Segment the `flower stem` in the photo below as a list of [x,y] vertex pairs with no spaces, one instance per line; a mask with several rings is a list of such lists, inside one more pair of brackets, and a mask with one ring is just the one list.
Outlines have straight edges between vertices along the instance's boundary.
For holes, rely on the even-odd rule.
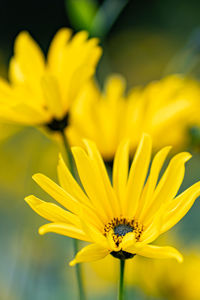
[[124,274],[125,264],[125,260],[121,259],[120,262],[120,276],[119,285],[118,296],[118,300],[122,300],[126,299],[124,297]]
[[[82,300],[86,300],[85,293],[83,285],[82,278],[81,266],[80,264],[76,264],[75,266],[76,270],[76,274],[79,290],[79,299]],[[78,241],[75,239],[73,239],[73,243],[74,253],[76,254],[78,251]]]
[[[61,134],[63,142],[67,156],[68,160],[68,165],[71,173],[75,178],[75,167],[73,158],[71,150],[67,139],[66,136],[62,130],[61,133]],[[78,286],[79,292],[79,299],[82,300],[86,300],[85,293],[83,285],[81,270],[81,265],[80,264],[76,264],[75,266],[76,270],[76,274]],[[75,239],[73,239],[73,244],[74,256],[78,251],[78,241]]]
[[70,146],[69,145],[67,138],[64,132],[62,130],[61,133],[62,139],[66,153],[68,160],[68,166],[71,173],[75,178],[75,170],[73,158]]

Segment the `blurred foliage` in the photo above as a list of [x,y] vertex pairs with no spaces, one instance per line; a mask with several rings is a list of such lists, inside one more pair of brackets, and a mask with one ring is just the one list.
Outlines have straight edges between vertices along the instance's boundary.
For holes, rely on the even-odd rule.
[[85,29],[93,36],[104,38],[109,31],[119,15],[128,2],[128,0],[104,0],[99,6],[97,0],[65,0],[67,13],[73,27],[78,30]]
[[77,1],[71,0],[67,0],[65,1],[66,5],[66,9],[70,20],[74,28],[78,30],[84,29],[88,31],[90,31],[91,26],[96,13],[98,8],[98,2],[94,0],[75,0]]

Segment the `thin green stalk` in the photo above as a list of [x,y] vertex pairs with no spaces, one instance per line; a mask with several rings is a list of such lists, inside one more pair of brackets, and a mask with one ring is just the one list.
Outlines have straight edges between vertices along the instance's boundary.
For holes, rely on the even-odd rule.
[[[81,266],[80,264],[76,264],[75,266],[76,270],[76,274],[79,290],[79,299],[82,300],[86,300],[85,293],[83,285],[82,278]],[[78,241],[75,239],[73,239],[73,243],[74,253],[76,254],[78,251]]]
[[70,171],[75,178],[75,170],[73,158],[70,146],[69,145],[68,141],[66,137],[66,136],[62,130],[61,133],[61,134],[64,146],[68,160],[68,166],[70,170]]
[[[61,134],[63,142],[65,149],[67,155],[69,168],[73,176],[75,177],[75,169],[74,162],[72,154],[68,141],[64,132],[61,132]],[[79,292],[79,299],[82,300],[86,300],[85,293],[83,285],[82,276],[81,267],[80,263],[75,265],[76,273],[77,280]],[[73,244],[74,256],[78,251],[78,241],[75,239],[73,239]]]
[[120,262],[120,276],[119,285],[118,296],[118,300],[123,300],[125,299],[124,294],[124,274],[125,264],[125,260],[121,259]]

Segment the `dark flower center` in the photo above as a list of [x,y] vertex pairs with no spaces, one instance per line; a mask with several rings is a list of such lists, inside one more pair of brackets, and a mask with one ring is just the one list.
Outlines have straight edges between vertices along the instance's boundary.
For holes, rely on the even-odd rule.
[[115,235],[120,236],[124,236],[129,232],[133,232],[133,227],[132,227],[129,225],[123,224],[119,224],[121,225],[117,225],[114,229],[114,231]]
[[[113,240],[117,247],[118,247],[123,240],[124,236],[130,232],[134,232],[135,233],[135,237],[134,237],[136,241],[139,241],[141,235],[143,230],[143,225],[138,222],[137,220],[125,218],[124,217],[120,217],[118,218],[114,218],[104,226],[104,235],[106,236],[111,232]],[[122,250],[116,251],[112,251],[110,254],[116,258],[124,260],[124,259],[128,259],[133,258],[135,254],[130,253],[121,249]]]
[[67,113],[63,118],[58,120],[59,119],[54,118],[48,123],[46,125],[47,128],[53,131],[63,132],[68,125],[69,121],[69,114]]

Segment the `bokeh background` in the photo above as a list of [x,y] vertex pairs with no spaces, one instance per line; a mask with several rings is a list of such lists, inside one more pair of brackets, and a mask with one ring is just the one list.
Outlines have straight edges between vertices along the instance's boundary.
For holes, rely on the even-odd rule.
[[[71,27],[75,32],[81,29],[89,29],[91,35],[100,37],[104,52],[98,67],[97,76],[101,85],[109,73],[122,73],[125,77],[129,86],[145,84],[171,73],[180,73],[200,79],[200,2],[196,0],[171,0],[167,1],[155,0],[138,1],[118,0],[98,1],[68,0],[64,1],[42,0],[17,1],[11,0],[0,0],[0,75],[6,78],[9,59],[12,55],[14,39],[21,30],[28,30],[41,47],[45,53],[54,34],[60,27]],[[33,128],[23,128],[0,123],[0,300],[53,300],[76,299],[77,295],[74,270],[67,265],[72,256],[72,244],[70,238],[49,234],[45,236],[39,236],[37,230],[45,221],[34,213],[23,200],[26,195],[33,194],[47,198],[31,179],[32,173],[41,172],[56,180],[57,152],[62,151],[53,141],[49,141],[42,133]],[[176,278],[180,277],[179,265],[173,264],[168,273],[166,265],[162,264],[163,276],[159,275],[159,285],[156,290],[149,287],[152,275],[160,267],[142,260],[141,265],[133,260],[133,264],[128,267],[127,280],[128,284],[127,299],[169,299],[170,292],[163,292],[166,288],[167,274],[177,269]],[[87,290],[90,299],[116,299],[117,261],[108,261],[104,263],[84,266],[86,272]],[[200,255],[200,204],[198,199],[194,206],[184,219],[173,229],[173,233],[164,236],[163,239],[176,245],[186,253],[186,257],[192,253],[196,256]],[[200,178],[200,154],[197,147],[192,159],[186,167],[186,175],[181,190],[183,190]],[[200,278],[200,268],[191,269],[190,273]],[[91,21],[97,11],[100,12],[94,27],[91,26]],[[194,295],[190,294],[187,299],[200,299],[200,290]],[[147,274],[148,279],[144,277],[138,270],[143,270],[143,274]],[[109,273],[110,263],[113,268],[114,272]],[[180,287],[183,280],[178,283]]]

